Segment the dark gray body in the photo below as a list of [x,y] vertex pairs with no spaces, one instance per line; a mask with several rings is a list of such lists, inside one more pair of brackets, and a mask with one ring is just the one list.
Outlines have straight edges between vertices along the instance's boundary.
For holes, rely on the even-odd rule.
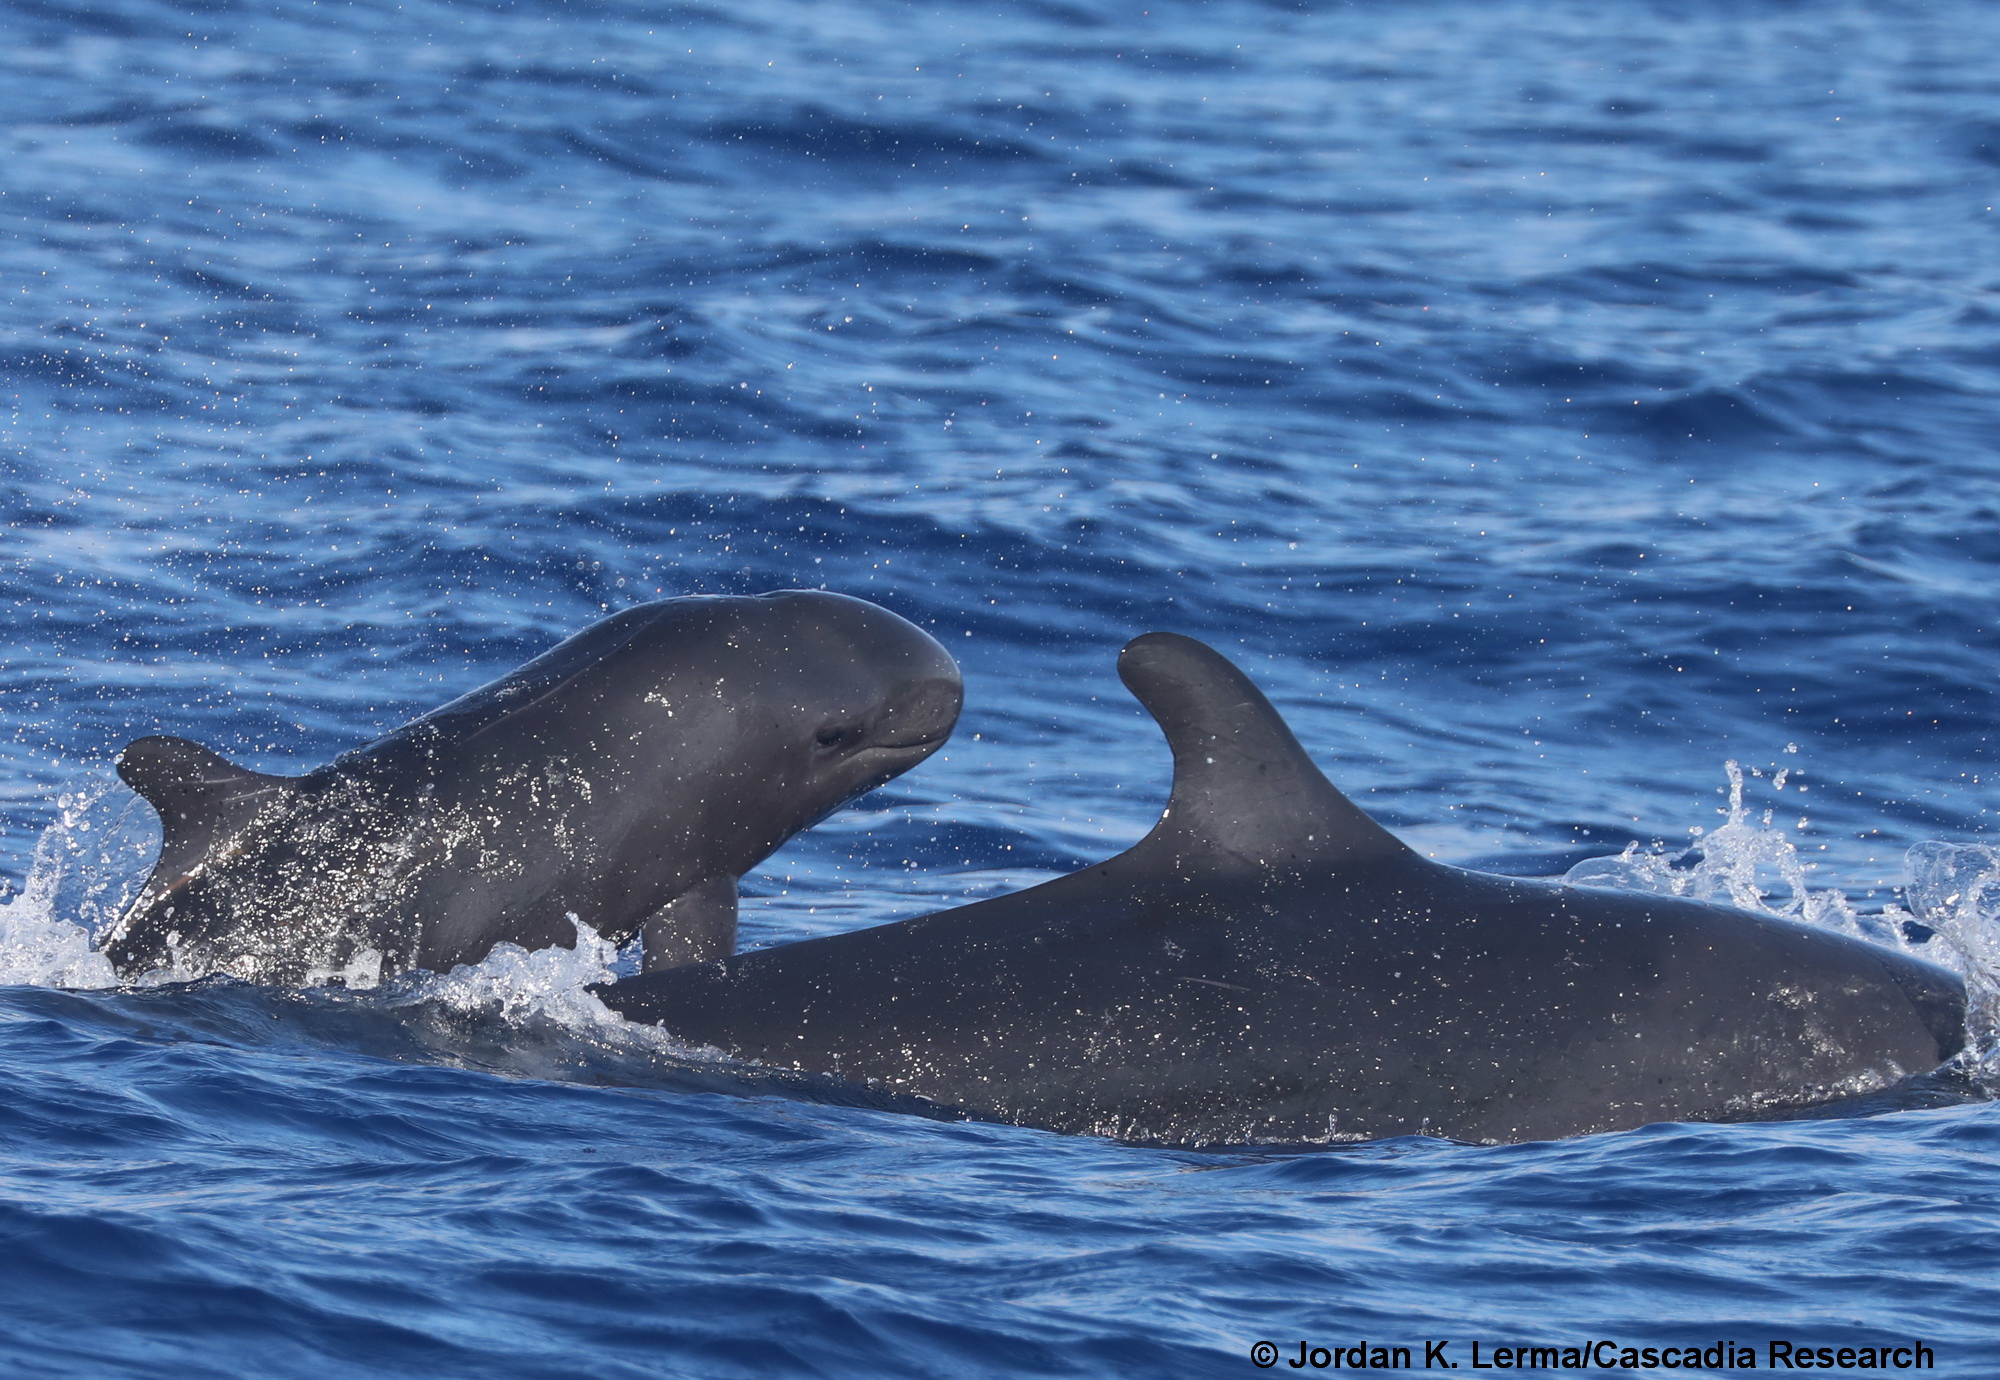
[[1964,989],[1953,974],[1905,956],[1795,923],[1681,900],[1587,890],[1466,872],[1418,858],[1326,782],[1263,696],[1233,667],[1199,642],[1153,633],[1126,648],[1120,674],[1164,727],[1176,758],[1174,795],[1159,826],[1124,855],[1024,892],[879,928],[776,947],[596,989],[615,1010],[747,1060],[841,1076],[1017,1123],[1133,1139],[1196,1143],[1367,1138],[1421,1132],[1476,1141],[1543,1139],[1673,1119],[1730,1119],[1874,1090],[1948,1059],[1962,1044]]
[[478,961],[503,940],[532,948],[574,942],[571,915],[620,942],[644,927],[649,970],[733,952],[738,878],[800,829],[928,756],[950,733],[962,698],[957,668],[945,650],[917,627],[872,603],[824,592],[786,591],[764,596],[672,599],[632,608],[597,623],[517,671],[301,778],[248,773],[185,739],[143,738],[120,755],[119,773],[161,812],[165,842],[153,876],[104,946],[122,974],[225,972],[263,983],[298,984]]

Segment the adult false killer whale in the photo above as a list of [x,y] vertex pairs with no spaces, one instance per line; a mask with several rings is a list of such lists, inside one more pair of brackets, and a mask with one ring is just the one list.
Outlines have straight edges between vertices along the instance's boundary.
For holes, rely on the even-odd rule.
[[947,651],[919,628],[875,604],[829,592],[782,591],[757,597],[682,597],[635,606],[596,623],[516,671],[302,777],[247,772],[184,738],[145,737],[118,758],[119,774],[160,812],[164,836],[157,868],[103,945],[121,975],[226,973],[256,981],[297,986],[336,977],[364,984],[391,972],[477,961],[503,940],[535,949],[573,940],[572,916],[619,942],[642,929],[648,970],[729,954],[735,948],[737,879],[798,831],[925,758],[949,736],[961,704],[961,676]]
[[857,1081],[981,1116],[1056,1130],[1176,1143],[1362,1139],[1420,1132],[1481,1143],[1544,1139],[1679,1119],[1737,1119],[1870,1091],[1948,1060],[1963,1045],[1964,986],[1943,968],[1804,924],[1668,897],[1599,891],[1463,871],[1420,858],[1351,803],[1322,776],[1264,696],[1225,658],[1188,637],[1154,632],[1127,645],[1120,676],[1164,729],[1176,763],[1170,803],[1155,829],[1123,855],[1031,889],[899,923],[775,947],[593,988],[612,1009],[738,1058]]

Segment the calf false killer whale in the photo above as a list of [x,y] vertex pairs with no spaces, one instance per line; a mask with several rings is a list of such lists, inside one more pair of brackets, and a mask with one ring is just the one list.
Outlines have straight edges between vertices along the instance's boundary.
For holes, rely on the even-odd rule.
[[1479,1143],[1537,1140],[1680,1119],[1733,1120],[1873,1091],[1949,1059],[1963,1044],[1964,985],[1926,962],[1803,924],[1670,897],[1594,890],[1464,871],[1418,857],[1327,782],[1265,697],[1229,661],[1189,637],[1153,632],[1123,649],[1119,674],[1164,730],[1176,763],[1170,803],[1154,830],[1122,855],[1031,889],[903,922],[765,949],[593,988],[617,1012],[743,1060],[850,1080],[986,1118],[1063,1131],[1169,1143],[1325,1141],[1424,1133]]
[[535,949],[574,941],[571,915],[621,943],[643,927],[648,970],[729,954],[735,948],[737,879],[799,830],[927,757],[953,728],[963,695],[956,663],[934,639],[892,612],[858,599],[819,591],[783,591],[755,597],[682,597],[636,606],[596,623],[516,671],[302,777],[247,772],[184,738],[148,737],[129,744],[116,763],[121,776],[159,811],[164,837],[155,871],[102,946],[121,975],[226,973],[259,982],[296,985],[337,978],[363,985],[391,972],[479,961],[501,940]]

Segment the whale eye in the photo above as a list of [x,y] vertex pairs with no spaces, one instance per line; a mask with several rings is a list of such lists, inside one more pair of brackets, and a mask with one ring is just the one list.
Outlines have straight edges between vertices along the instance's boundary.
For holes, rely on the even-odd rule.
[[816,742],[821,749],[827,751],[837,751],[857,744],[862,736],[862,727],[857,724],[841,724],[835,723],[823,726],[816,735]]

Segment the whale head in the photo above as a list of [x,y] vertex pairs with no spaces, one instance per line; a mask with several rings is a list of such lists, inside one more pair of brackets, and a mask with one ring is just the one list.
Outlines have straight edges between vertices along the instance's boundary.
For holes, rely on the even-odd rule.
[[[936,640],[910,622],[870,602],[824,591],[782,591],[757,597],[732,636],[754,680],[725,712],[737,719],[739,761],[762,763],[762,791],[788,798],[787,833],[810,825],[845,803],[920,763],[948,739],[963,704],[962,680],[954,659]],[[757,782],[744,782],[747,794],[760,794]]]

